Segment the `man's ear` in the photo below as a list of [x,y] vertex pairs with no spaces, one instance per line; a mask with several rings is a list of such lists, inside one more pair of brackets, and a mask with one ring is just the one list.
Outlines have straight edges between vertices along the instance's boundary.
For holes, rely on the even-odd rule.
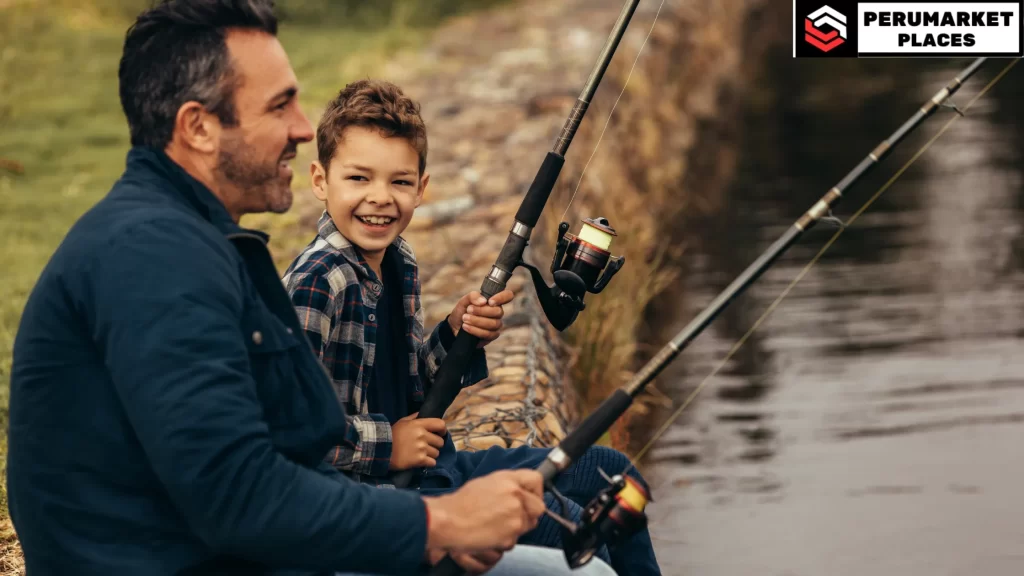
[[419,207],[424,197],[429,181],[430,176],[429,172],[425,172],[423,176],[420,181],[420,185],[418,189],[415,203],[415,207]]
[[215,115],[208,113],[200,103],[193,101],[188,101],[178,109],[175,120],[175,127],[176,137],[185,147],[210,155],[218,150],[222,127]]
[[322,202],[326,202],[327,198],[327,176],[326,171],[318,160],[314,160],[310,166],[311,185],[314,196]]

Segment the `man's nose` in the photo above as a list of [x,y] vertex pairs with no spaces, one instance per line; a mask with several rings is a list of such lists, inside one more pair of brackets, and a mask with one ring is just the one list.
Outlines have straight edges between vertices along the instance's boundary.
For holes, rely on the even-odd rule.
[[298,113],[298,121],[293,125],[291,133],[291,140],[297,142],[304,143],[312,141],[314,137],[314,131],[311,123],[300,107]]

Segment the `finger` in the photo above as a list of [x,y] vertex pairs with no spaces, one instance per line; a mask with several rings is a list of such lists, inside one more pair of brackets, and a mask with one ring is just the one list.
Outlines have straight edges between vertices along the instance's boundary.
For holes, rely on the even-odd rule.
[[398,419],[401,421],[406,421],[413,420],[417,419],[418,415],[418,411],[405,417]]
[[433,468],[436,464],[436,459],[425,456],[421,456],[419,461],[418,466],[426,468]]
[[467,304],[474,304],[478,306],[482,306],[487,304],[487,299],[478,291],[472,291],[468,296]]
[[486,318],[467,314],[463,316],[463,328],[466,328],[470,326],[490,331],[498,331],[502,326],[502,319]]
[[448,555],[447,551],[443,549],[433,548],[429,548],[427,551],[427,559],[430,565],[435,565]]
[[445,440],[443,436],[438,435],[430,433],[427,433],[423,439],[427,446],[433,447],[438,449],[444,446]]
[[465,312],[470,315],[485,318],[502,318],[504,314],[504,309],[499,306],[468,306]]
[[511,289],[506,289],[501,292],[493,296],[489,299],[487,303],[492,306],[500,306],[507,303],[512,301],[514,297],[514,293]]
[[423,446],[422,450],[422,454],[430,458],[436,459],[439,455],[439,450],[431,446],[427,445],[428,446]]
[[498,337],[499,333],[463,324],[463,330],[481,340],[481,344],[485,344],[494,340]]
[[504,552],[500,550],[482,550],[474,553],[473,556],[476,560],[489,566],[495,565],[503,556]]
[[423,430],[434,434],[436,435],[443,434],[447,431],[445,420],[438,418],[425,418],[419,420]]
[[545,513],[546,507],[543,498],[529,492],[523,491],[521,498],[532,526],[535,526],[540,517]]
[[539,498],[543,497],[544,490],[543,483],[543,478],[540,473],[532,469],[519,469],[510,471],[512,480],[525,490]]
[[453,560],[462,568],[472,574],[484,574],[490,567],[476,559],[472,555],[465,553],[452,553],[451,555]]

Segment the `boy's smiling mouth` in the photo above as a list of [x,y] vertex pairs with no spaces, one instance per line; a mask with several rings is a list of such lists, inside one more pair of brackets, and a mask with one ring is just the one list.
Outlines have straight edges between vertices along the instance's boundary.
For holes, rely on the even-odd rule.
[[357,215],[354,217],[366,225],[377,228],[385,228],[397,220],[397,218],[386,216],[372,216],[374,215],[364,216]]

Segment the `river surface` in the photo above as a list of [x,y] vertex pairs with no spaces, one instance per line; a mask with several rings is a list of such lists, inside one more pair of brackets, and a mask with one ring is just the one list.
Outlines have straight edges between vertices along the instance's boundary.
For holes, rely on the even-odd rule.
[[[666,574],[700,576],[1007,576],[1024,574],[1024,153],[1024,66],[1018,65],[944,134],[830,248],[662,438],[646,460],[656,499],[649,512],[656,546]],[[903,59],[837,65],[822,61],[782,61],[766,84],[778,86],[780,102],[744,120],[742,158],[723,213],[688,226],[684,302],[669,333],[679,330],[818,198],[968,63]],[[796,244],[677,359],[657,384],[678,405],[711,371],[836,231],[821,223]],[[848,194],[835,215],[846,220],[952,116],[947,109],[935,115]],[[963,107],[1008,61],[993,59],[953,99]]]

